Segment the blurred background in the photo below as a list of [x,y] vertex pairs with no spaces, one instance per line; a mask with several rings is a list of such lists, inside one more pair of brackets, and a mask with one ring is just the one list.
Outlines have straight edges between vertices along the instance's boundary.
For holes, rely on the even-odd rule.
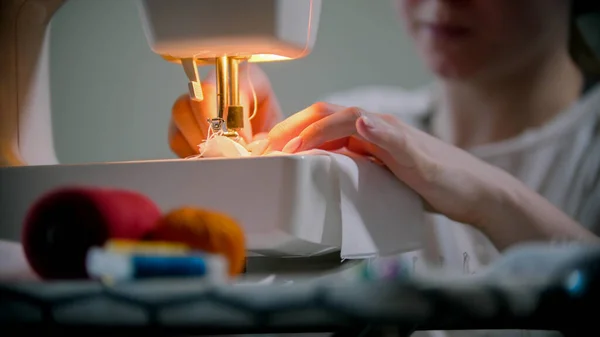
[[[51,90],[54,136],[58,159],[63,163],[174,158],[167,144],[167,130],[171,107],[176,98],[187,91],[187,81],[181,66],[164,61],[150,50],[143,33],[136,5],[133,0],[75,0],[66,2],[53,18],[51,29]],[[402,30],[392,0],[324,0],[316,46],[312,54],[304,59],[288,62],[266,64],[262,66],[270,77],[285,113],[289,115],[335,92],[363,85],[392,85],[412,89],[427,84],[431,77],[422,66],[409,40]],[[596,50],[600,50],[600,19],[592,17],[582,20],[581,25],[585,26],[590,41]]]
[[[187,91],[187,81],[181,66],[164,61],[150,50],[143,33],[136,5],[133,0],[75,0],[66,2],[53,18],[51,36],[51,89],[54,136],[58,159],[63,163],[170,158],[175,157],[168,148],[167,129],[171,107],[176,98]],[[324,0],[316,46],[312,54],[301,60],[262,65],[270,78],[286,114],[291,114],[334,92],[364,85],[398,85],[411,89],[427,83],[428,77],[397,20],[392,0]]]

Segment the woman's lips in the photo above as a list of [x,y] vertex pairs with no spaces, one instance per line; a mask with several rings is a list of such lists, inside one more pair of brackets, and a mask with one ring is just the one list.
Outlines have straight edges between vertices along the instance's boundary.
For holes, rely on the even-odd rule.
[[464,38],[470,35],[471,30],[463,26],[454,25],[446,24],[424,23],[421,27],[424,29],[435,38],[446,39],[453,39]]

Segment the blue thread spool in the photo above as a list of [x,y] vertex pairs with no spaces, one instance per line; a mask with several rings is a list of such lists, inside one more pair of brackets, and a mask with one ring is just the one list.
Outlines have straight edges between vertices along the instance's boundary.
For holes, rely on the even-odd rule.
[[208,267],[205,259],[197,256],[135,256],[131,256],[131,262],[134,267],[134,273],[133,277],[137,279],[157,277],[167,276],[180,277],[198,277],[205,276],[208,272]]
[[92,248],[88,253],[86,263],[89,276],[94,278],[107,279],[115,281],[124,281],[155,278],[202,278],[214,281],[226,281],[228,267],[225,258],[217,255],[206,254],[170,255],[133,254],[113,252],[98,248]]

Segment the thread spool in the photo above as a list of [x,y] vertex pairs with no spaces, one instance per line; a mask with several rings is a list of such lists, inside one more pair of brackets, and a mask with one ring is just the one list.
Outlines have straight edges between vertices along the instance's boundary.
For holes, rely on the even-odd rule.
[[232,277],[238,275],[244,270],[246,249],[244,232],[240,225],[233,219],[227,215],[216,212],[189,207],[185,207],[169,212],[159,220],[156,227],[148,237],[148,239],[153,240],[167,241],[184,243],[195,249],[208,253],[221,254],[227,258],[229,266],[229,275]]
[[94,246],[102,246],[109,238],[138,239],[146,235],[155,225],[161,214],[159,208],[149,199],[143,195],[132,191],[83,187],[71,187],[54,190],[46,194],[36,201],[29,210],[25,220],[22,235],[22,242],[25,254],[32,269],[43,279],[75,279],[88,278],[85,263],[87,251]]
[[166,255],[127,253],[121,253],[109,251],[99,248],[91,248],[87,255],[86,263],[88,272],[94,278],[117,282],[145,279],[168,278],[197,278],[219,283],[227,280],[227,263],[226,258],[220,255],[198,254],[175,255],[171,254]]

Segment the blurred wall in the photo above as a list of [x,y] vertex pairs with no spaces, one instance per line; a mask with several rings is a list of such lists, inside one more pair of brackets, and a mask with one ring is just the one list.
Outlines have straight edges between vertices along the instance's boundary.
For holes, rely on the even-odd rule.
[[[54,136],[59,160],[64,163],[172,158],[167,142],[167,129],[171,105],[176,98],[187,90],[186,78],[181,67],[166,62],[150,51],[143,34],[135,2],[131,0],[69,0],[59,11],[52,21],[51,50],[51,86]],[[305,59],[289,62],[264,65],[286,114],[293,113],[333,92],[368,84],[395,85],[412,88],[425,84],[428,78],[397,20],[391,0],[324,0],[318,38],[314,52]]]

